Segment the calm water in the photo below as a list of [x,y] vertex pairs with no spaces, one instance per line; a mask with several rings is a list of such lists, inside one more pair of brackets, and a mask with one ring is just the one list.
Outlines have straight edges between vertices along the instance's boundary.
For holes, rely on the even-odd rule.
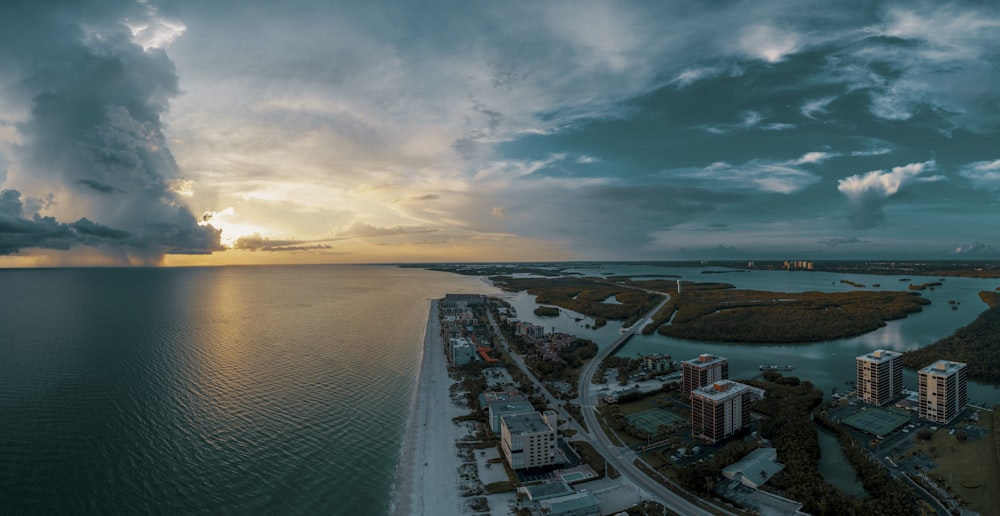
[[[399,449],[416,378],[429,299],[451,292],[492,292],[480,279],[422,270],[352,266],[243,267],[239,268],[0,270],[0,423],[0,514],[84,513],[385,514],[388,510]],[[635,338],[621,353],[665,352],[683,358],[707,351],[729,357],[733,377],[752,374],[759,363],[789,363],[828,393],[853,376],[854,355],[879,347],[903,350],[933,342],[972,320],[985,308],[975,294],[994,289],[1000,281],[947,278],[945,286],[924,294],[934,302],[924,312],[858,338],[804,345],[760,346],[697,343],[654,335]],[[581,269],[581,273],[676,274],[692,280],[727,281],[740,287],[787,291],[849,289],[840,278],[899,290],[907,286],[896,278],[808,273],[764,272],[701,275],[696,270],[619,266]],[[522,318],[593,339],[603,346],[619,335],[617,324],[589,331],[569,313],[554,319],[535,319],[533,296],[508,294]],[[971,385],[970,399],[1000,404],[1000,390],[991,385]],[[962,303],[956,312],[947,307],[952,298]]]
[[420,270],[383,267],[306,266],[241,268],[0,270],[0,413],[0,513],[79,513],[384,514],[388,510],[398,452],[416,379],[428,302],[448,292],[488,292],[479,279]]

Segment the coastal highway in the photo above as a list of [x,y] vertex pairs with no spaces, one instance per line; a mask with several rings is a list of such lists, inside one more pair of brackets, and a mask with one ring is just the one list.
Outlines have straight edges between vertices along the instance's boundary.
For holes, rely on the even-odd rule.
[[[564,406],[550,394],[544,384],[535,377],[525,364],[522,356],[517,354],[510,346],[495,320],[491,311],[487,310],[488,319],[494,332],[516,365],[546,398],[551,406],[557,407],[558,416],[568,421],[570,426],[577,431],[577,437],[586,439],[622,476],[628,482],[645,492],[649,498],[661,503],[669,509],[681,514],[690,515],[711,515],[712,513],[689,501],[651,478],[633,464],[636,454],[627,448],[614,446],[604,433],[598,421],[595,409],[597,402],[591,381],[601,361],[619,347],[622,343],[651,322],[651,317],[657,313],[670,299],[668,294],[666,299],[646,314],[644,318],[632,325],[629,330],[609,345],[604,347],[595,357],[588,362],[581,373],[579,387],[579,399],[583,416],[590,431],[584,431],[574,418],[565,411]],[[729,513],[713,505],[717,513]]]
[[613,445],[600,426],[596,410],[597,396],[592,386],[592,380],[601,362],[619,348],[621,344],[650,323],[652,318],[670,299],[668,294],[666,299],[646,314],[644,318],[634,324],[623,334],[611,344],[605,347],[586,365],[581,373],[578,392],[582,413],[587,425],[592,431],[588,439],[598,452],[629,481],[643,490],[652,498],[664,505],[669,509],[685,515],[709,515],[714,514],[693,503],[654,480],[634,465],[635,453],[627,448]]

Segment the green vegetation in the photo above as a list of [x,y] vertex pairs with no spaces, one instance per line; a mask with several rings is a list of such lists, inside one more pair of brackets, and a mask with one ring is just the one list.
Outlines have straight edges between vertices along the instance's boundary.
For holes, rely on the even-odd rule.
[[[915,514],[914,497],[907,487],[897,483],[886,489],[876,492],[870,492],[871,497],[859,500],[841,491],[825,481],[818,469],[820,450],[817,430],[812,420],[813,410],[822,402],[822,392],[807,381],[800,381],[796,378],[785,378],[775,373],[764,375],[770,381],[752,381],[747,383],[766,389],[767,397],[754,405],[754,410],[770,416],[760,422],[760,433],[762,437],[772,439],[778,454],[778,460],[785,465],[785,469],[771,480],[769,485],[785,491],[787,497],[804,502],[803,512],[816,515],[871,514]],[[895,482],[886,475],[886,482]]]
[[[515,292],[525,290],[530,294],[535,295],[537,304],[554,305],[596,318],[620,320],[639,316],[653,307],[662,299],[662,295],[654,294],[593,278],[514,278],[506,276],[499,276],[490,278],[498,288]],[[603,301],[613,295],[621,304],[604,303]]]
[[542,305],[535,308],[533,312],[536,316],[543,317],[554,317],[558,316],[560,312],[558,308],[551,306]]
[[855,292],[827,293],[821,292],[783,293],[749,290],[690,290],[676,295],[678,310],[671,324],[660,327],[659,332],[670,336],[695,340],[756,343],[797,343],[836,339],[864,334],[883,326],[887,320],[898,319],[922,310],[922,306],[931,303],[918,294],[909,292]]
[[573,441],[568,444],[580,455],[584,463],[588,465],[596,472],[600,474],[607,468],[608,477],[614,479],[618,478],[620,474],[612,465],[608,464],[603,456],[599,454],[593,446],[589,442],[583,441]]
[[968,509],[985,514],[993,513],[1000,504],[1000,490],[978,488],[972,486],[1000,486],[1000,464],[995,451],[997,444],[995,433],[997,426],[995,422],[995,412],[980,411],[979,426],[990,430],[983,439],[973,440],[958,440],[958,432],[953,436],[942,430],[935,432],[930,440],[916,443],[912,453],[919,453],[932,459],[938,467],[928,472],[942,487],[946,487],[956,498],[968,503]]
[[694,493],[710,493],[722,471],[725,467],[737,461],[758,447],[756,441],[735,440],[728,443],[720,450],[716,452],[712,458],[707,461],[693,463],[683,468],[678,472],[677,479],[681,486]]
[[840,283],[847,284],[853,286],[857,288],[864,288],[867,286],[866,285],[847,280],[841,280]]
[[941,286],[943,284],[939,281],[935,282],[931,282],[918,285],[910,284],[908,287],[909,290],[924,290],[929,287],[933,289],[933,287]]
[[1000,295],[994,292],[980,292],[980,296],[990,307],[969,324],[959,329],[953,334],[930,345],[904,353],[903,364],[912,368],[922,368],[940,359],[968,363],[968,374],[970,379],[1000,382],[1000,353],[996,353],[1000,346]]

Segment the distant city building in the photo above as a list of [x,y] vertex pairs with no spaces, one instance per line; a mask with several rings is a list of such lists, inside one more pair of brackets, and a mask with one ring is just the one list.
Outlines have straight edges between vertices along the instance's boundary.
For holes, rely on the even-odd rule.
[[439,301],[441,306],[447,308],[466,308],[470,306],[484,305],[487,304],[487,296],[480,294],[446,294],[443,300]]
[[663,372],[670,371],[671,367],[671,356],[658,353],[652,355],[648,355],[643,358],[643,365],[646,370],[652,372]]
[[475,347],[472,342],[465,338],[449,338],[448,355],[453,365],[458,366],[467,364],[474,360],[476,352]]
[[501,445],[504,455],[512,469],[524,469],[541,467],[561,463],[556,443],[557,433],[556,427],[557,423],[556,414],[550,411],[544,413],[534,412],[509,415],[501,417]]
[[732,436],[749,427],[750,421],[750,407],[753,395],[747,385],[728,380],[723,380],[692,390],[690,399],[691,427],[692,436],[716,444]]
[[934,422],[947,423],[956,417],[967,407],[967,364],[963,363],[940,360],[918,371],[918,409],[920,418]]
[[682,390],[685,394],[689,394],[693,390],[720,380],[728,379],[729,371],[728,360],[725,358],[708,354],[701,354],[699,357],[681,362],[683,374]]
[[814,266],[813,262],[805,261],[785,261],[783,264],[783,268],[787,270],[813,270]]
[[890,402],[902,394],[903,386],[903,370],[902,353],[880,349],[872,352],[856,357],[856,382],[857,396],[865,402],[880,406]]

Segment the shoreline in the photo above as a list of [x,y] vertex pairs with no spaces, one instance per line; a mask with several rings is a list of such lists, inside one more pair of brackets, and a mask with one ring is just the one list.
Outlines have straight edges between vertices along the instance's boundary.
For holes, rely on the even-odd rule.
[[424,335],[424,340],[415,390],[411,404],[394,483],[389,513],[397,516],[431,514],[457,514],[462,512],[462,501],[457,489],[459,461],[455,444],[460,436],[452,418],[463,413],[450,399],[450,386],[454,383],[448,375],[438,315],[438,300],[431,300]]

